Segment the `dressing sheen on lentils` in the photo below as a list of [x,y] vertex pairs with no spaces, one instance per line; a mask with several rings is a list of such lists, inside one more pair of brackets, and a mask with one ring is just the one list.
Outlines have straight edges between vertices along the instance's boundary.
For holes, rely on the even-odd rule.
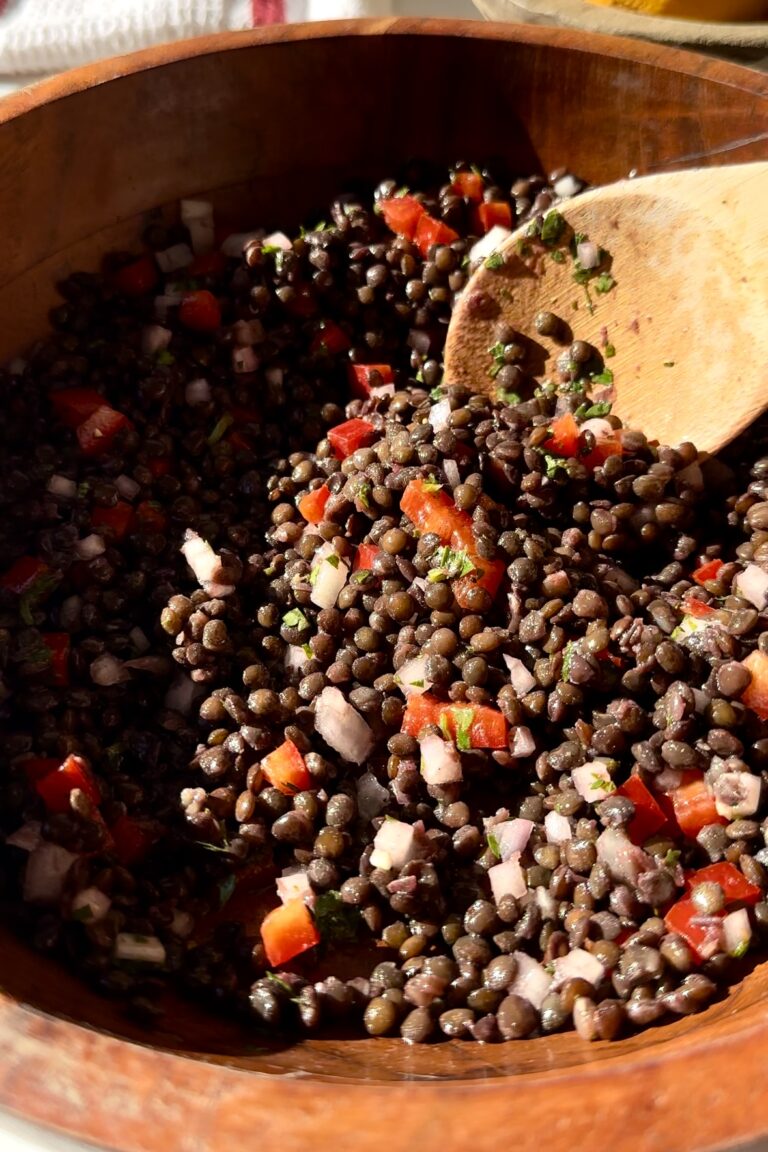
[[[716,460],[699,460],[693,444],[659,448],[611,416],[613,349],[571,338],[580,311],[613,284],[589,238],[565,236],[557,205],[582,187],[567,171],[513,181],[460,163],[445,182],[417,168],[365,195],[340,195],[323,221],[297,235],[225,232],[205,201],[182,201],[180,224],[152,220],[138,254],[111,254],[99,275],[75,274],[63,284],[50,335],[3,371],[0,544],[3,886],[19,933],[152,1022],[170,985],[250,1024],[256,1036],[336,1028],[423,1043],[447,1037],[496,1043],[574,1028],[584,1040],[608,1040],[703,1009],[734,977],[733,962],[757,954],[768,926],[765,772],[768,768],[768,524],[766,424]],[[470,395],[442,378],[441,353],[452,305],[479,259],[494,268],[499,238],[528,220],[532,256],[573,261],[574,297],[568,317],[542,310],[535,327],[563,339],[552,377],[533,376],[534,350],[512,328],[499,326],[487,360],[496,398]]]

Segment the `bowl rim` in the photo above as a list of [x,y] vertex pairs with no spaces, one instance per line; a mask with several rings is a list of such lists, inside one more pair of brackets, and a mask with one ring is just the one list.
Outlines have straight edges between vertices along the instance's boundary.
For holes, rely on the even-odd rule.
[[[596,1144],[621,1150],[667,1148],[672,1131],[677,1152],[699,1152],[753,1140],[768,1131],[768,1095],[754,1071],[768,1056],[768,1003],[756,1006],[724,1035],[682,1034],[645,1050],[620,1053],[569,1068],[476,1080],[334,1082],[300,1073],[279,1078],[280,1110],[274,1109],[275,1076],[230,1065],[225,1058],[210,1059],[130,1041],[19,1002],[0,989],[0,1105],[11,1114],[79,1139],[125,1152],[153,1152],[162,1145],[185,1152],[215,1152],[234,1138],[250,1140],[257,1131],[262,1147],[287,1152],[371,1152],[386,1141],[388,1152],[411,1152],[417,1140],[424,1152],[497,1152],[501,1132],[512,1134],[519,1152],[539,1152],[544,1134],[561,1138],[573,1152],[592,1152]],[[438,36],[544,45],[586,53],[600,53],[710,79],[768,99],[768,77],[729,63],[658,45],[593,34],[585,44],[584,32],[500,23],[392,18],[261,27],[252,31],[216,34],[162,45],[88,65],[22,89],[0,100],[0,124],[51,102],[153,68],[219,52],[312,39],[393,36]],[[291,1112],[291,1130],[282,1128],[281,1117]],[[342,1129],[335,1125],[341,1107],[347,1115]]]

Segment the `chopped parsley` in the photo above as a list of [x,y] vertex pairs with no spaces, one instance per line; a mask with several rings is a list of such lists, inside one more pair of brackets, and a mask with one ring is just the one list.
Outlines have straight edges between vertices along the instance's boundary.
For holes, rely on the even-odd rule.
[[666,853],[663,862],[667,867],[675,867],[679,861],[681,856],[681,850],[670,848]]
[[23,622],[29,626],[34,626],[33,612],[41,600],[48,596],[58,585],[61,578],[58,574],[49,571],[39,573],[30,586],[21,597],[19,603],[19,614]]
[[576,651],[576,643],[570,640],[566,645],[563,654],[563,659],[561,675],[561,680],[565,682],[569,681],[571,673],[573,655]]
[[339,557],[334,553],[329,554],[324,560],[331,565],[334,569],[338,569],[339,565]]
[[505,346],[502,342],[497,342],[489,348],[488,351],[492,358],[493,362],[487,373],[494,380],[505,364]]
[[306,644],[301,645],[302,650],[308,659],[312,659],[314,655],[311,647],[308,643],[304,643]]
[[561,238],[566,225],[565,219],[560,212],[556,210],[552,210],[546,216],[541,224],[540,237],[543,243],[548,244],[556,244]]
[[733,958],[739,959],[743,957],[748,950],[750,941],[748,939],[744,939],[734,948],[733,948],[729,954]]
[[592,777],[590,784],[591,788],[602,791],[606,793],[612,793],[616,790],[616,786],[613,781],[605,779],[596,773]]
[[422,484],[423,491],[430,493],[436,492],[442,490],[442,485],[432,473],[428,479],[423,481]]
[[427,582],[436,583],[468,575],[475,570],[475,566],[465,551],[452,549],[448,546],[442,546],[436,550],[431,559],[433,566],[427,573]]
[[510,390],[506,390],[502,388],[498,388],[496,394],[497,399],[502,403],[510,406],[519,404],[521,399],[518,393]]
[[471,739],[471,730],[474,717],[474,710],[471,708],[454,708],[452,711],[456,724],[456,746],[461,751],[468,751],[472,748]]
[[594,281],[594,285],[595,291],[599,294],[605,294],[611,291],[616,284],[615,278],[609,273],[603,272],[598,275]]
[[546,476],[553,480],[556,476],[559,469],[566,469],[567,465],[566,459],[545,451],[540,451],[545,464]]
[[281,247],[278,245],[265,244],[267,245],[262,245],[262,249],[263,254],[268,255],[275,255],[283,251]]
[[166,347],[157,353],[155,358],[157,365],[168,366],[175,364],[175,356]]
[[208,446],[213,446],[220,441],[228,429],[234,422],[234,418],[231,413],[225,413],[216,424],[207,439]]
[[308,629],[310,626],[310,622],[300,608],[294,608],[283,614],[282,621],[286,627],[297,628],[300,630]]
[[592,384],[611,385],[614,381],[614,375],[612,371],[606,368],[600,374],[592,374],[590,377]]
[[[429,395],[430,401],[436,402],[440,400],[444,397],[444,391],[441,385],[438,385],[430,391]],[[423,376],[422,381],[423,383]]]
[[81,921],[88,921],[93,919],[93,911],[90,905],[86,904],[73,911],[72,915],[74,920]]
[[611,343],[607,343],[604,348],[603,351],[604,358],[612,358],[616,355],[616,351],[615,346]]
[[344,903],[338,891],[328,891],[317,896],[313,912],[314,920],[321,935],[325,941],[342,942],[354,942],[358,936],[360,925],[360,916],[357,909]]
[[357,493],[357,498],[364,510],[369,512],[372,510],[371,501],[372,486],[370,482],[366,480],[360,486]]
[[293,990],[291,986],[274,972],[267,972],[265,975],[268,980],[289,994],[292,994]]
[[551,258],[555,263],[560,264],[564,264],[566,258],[564,253],[561,249],[556,249],[551,252]]
[[501,853],[498,838],[490,830],[487,834],[487,840],[488,846],[497,858],[501,858]]
[[360,569],[352,573],[350,582],[361,585],[372,581],[373,575],[371,571],[367,569]]
[[504,266],[505,261],[503,256],[497,252],[493,252],[488,256],[484,262],[485,267],[490,270],[497,270]]
[[609,402],[600,402],[590,405],[586,403],[581,405],[576,411],[574,415],[577,420],[583,420],[607,416],[611,411],[613,405]]

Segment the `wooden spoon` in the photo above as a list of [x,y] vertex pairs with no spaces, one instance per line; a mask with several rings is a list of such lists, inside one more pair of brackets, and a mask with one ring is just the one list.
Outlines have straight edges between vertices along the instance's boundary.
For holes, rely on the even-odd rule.
[[[465,384],[474,391],[495,394],[499,360],[492,353],[500,323],[508,323],[522,336],[527,352],[524,369],[559,381],[556,363],[574,340],[587,341],[605,360],[589,367],[598,378],[593,393],[608,385],[615,389],[613,412],[651,438],[670,445],[692,440],[701,451],[715,452],[746,428],[768,405],[768,162],[719,168],[693,170],[627,180],[584,193],[557,208],[568,225],[558,240],[544,243],[529,236],[529,224],[513,233],[477,269],[455,307],[449,328],[444,358],[446,382]],[[574,257],[574,233],[584,234],[606,253],[586,279]],[[552,312],[562,321],[556,337],[539,335],[533,322],[540,311]],[[545,235],[557,230],[557,218],[551,217]]]

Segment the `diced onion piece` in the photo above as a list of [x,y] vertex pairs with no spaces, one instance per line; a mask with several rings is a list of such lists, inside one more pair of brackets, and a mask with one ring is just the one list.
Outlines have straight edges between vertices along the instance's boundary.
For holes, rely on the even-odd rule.
[[263,243],[263,247],[268,248],[278,248],[284,251],[291,251],[293,246],[291,241],[285,233],[278,231],[272,233],[264,238]]
[[59,622],[61,627],[67,630],[71,630],[75,628],[79,621],[82,608],[82,600],[79,595],[73,594],[65,599],[62,603],[59,612]]
[[291,867],[283,870],[281,876],[276,879],[277,894],[282,904],[294,899],[301,899],[310,906],[314,906],[315,894],[311,886],[306,870],[299,867]]
[[166,951],[162,942],[156,936],[146,936],[127,932],[117,933],[114,950],[115,960],[146,963],[156,965],[164,965],[166,958]]
[[196,255],[205,254],[213,250],[215,241],[213,206],[210,202],[202,200],[181,199],[180,210],[182,223],[186,226],[189,232],[193,250]]
[[196,699],[205,693],[205,685],[194,682],[187,674],[182,673],[172,682],[167,691],[164,700],[164,704],[167,709],[176,711],[183,715],[189,715]]
[[554,183],[553,188],[556,196],[560,198],[569,198],[574,196],[581,190],[582,184],[571,173],[567,173]]
[[696,460],[694,462],[677,472],[675,476],[675,481],[681,481],[688,486],[697,491],[702,491],[705,486],[703,473],[700,465]]
[[736,576],[734,583],[736,592],[751,603],[761,612],[768,602],[768,572],[754,564],[748,564],[746,568]]
[[23,900],[28,903],[45,904],[54,904],[60,899],[66,877],[77,856],[60,845],[44,841],[31,852],[26,865],[23,886]]
[[485,259],[497,250],[503,242],[512,233],[509,229],[500,225],[495,225],[471,247],[469,254],[470,265]]
[[421,773],[427,785],[440,786],[461,781],[463,777],[460,757],[455,747],[452,743],[444,741],[440,736],[433,734],[425,737],[420,741],[421,761]]
[[158,324],[154,324],[145,326],[142,331],[141,340],[141,349],[144,355],[151,356],[167,348],[172,338],[172,333],[170,329]]
[[314,555],[311,576],[312,588],[310,594],[310,601],[321,609],[329,609],[335,607],[339,595],[349,576],[349,567],[336,553],[331,542],[325,542]]
[[315,708],[315,729],[324,741],[350,763],[361,764],[367,760],[373,750],[374,738],[370,728],[358,711],[348,702],[338,688],[327,685],[316,699]]
[[443,460],[443,470],[445,474],[447,482],[451,488],[457,487],[460,483],[460,473],[458,464],[456,460],[452,458],[447,458]]
[[31,852],[38,848],[42,841],[42,825],[40,821],[29,821],[22,825],[5,839],[6,844],[27,852]]
[[445,398],[440,400],[431,406],[428,415],[428,419],[435,434],[448,428],[450,423],[451,408],[449,399]]
[[721,774],[714,783],[713,789],[716,809],[719,815],[731,820],[741,819],[754,814],[759,807],[762,783],[760,777],[745,771],[726,771]]
[[694,700],[695,712],[698,714],[703,714],[706,710],[710,702],[710,697],[702,689],[694,688],[692,689]]
[[600,417],[594,417],[583,422],[579,427],[581,432],[590,432],[598,444],[606,440],[611,440],[615,438],[616,434],[616,430],[608,420]]
[[528,890],[526,881],[519,862],[519,854],[515,854],[505,861],[491,867],[488,871],[488,877],[494,899],[497,905],[506,894],[517,898],[524,896]]
[[129,501],[134,499],[141,489],[141,485],[131,477],[121,473],[115,480],[115,485],[118,491],[123,498]]
[[252,347],[248,346],[247,347],[235,346],[232,351],[232,363],[233,371],[238,374],[246,374],[255,372],[258,368],[259,364],[259,357]]
[[594,803],[603,800],[616,789],[606,765],[601,761],[594,761],[587,764],[573,768],[571,774],[574,787],[581,797],[589,803]]
[[139,653],[145,653],[150,649],[151,644],[143,630],[140,627],[136,626],[129,631],[129,637],[134,646]]
[[747,909],[743,908],[726,914],[722,923],[722,934],[724,950],[733,958],[740,958],[747,951],[752,935],[752,930]]
[[358,778],[356,783],[358,811],[361,819],[368,821],[379,815],[386,806],[389,798],[388,788],[383,787],[371,772],[366,772]]
[[265,336],[263,324],[257,317],[249,320],[238,320],[233,326],[233,335],[236,343],[243,347],[256,344],[263,342]]
[[222,566],[220,558],[213,550],[208,542],[191,529],[187,529],[185,535],[185,542],[181,547],[181,551],[199,583],[212,595],[220,598],[230,594],[234,591],[234,586],[218,583],[223,575]]
[[284,668],[288,671],[299,671],[307,662],[310,658],[301,645],[287,645],[284,656]]
[[97,887],[88,887],[75,894],[72,901],[71,910],[73,918],[88,923],[94,923],[104,919],[109,911],[112,902],[109,896]]
[[108,687],[129,680],[130,676],[123,663],[110,653],[105,653],[98,657],[90,664],[89,671],[92,681],[99,686]]
[[683,781],[683,775],[681,770],[667,767],[653,777],[653,787],[655,791],[666,794],[674,791],[682,785]]
[[600,262],[600,250],[597,244],[592,241],[587,240],[577,244],[576,256],[583,269],[590,270],[597,268]]
[[552,978],[542,965],[522,951],[518,951],[514,953],[517,961],[517,971],[513,982],[508,986],[507,993],[521,996],[529,1002],[535,1009],[540,1010],[544,1000],[551,987]]
[[185,402],[191,406],[209,403],[212,397],[211,388],[207,379],[203,378],[196,378],[185,385]]
[[532,755],[536,749],[535,741],[530,730],[527,726],[520,725],[511,730],[510,750],[510,754],[513,758],[520,759],[525,759]]
[[242,257],[245,246],[251,241],[262,241],[264,234],[263,230],[256,231],[233,233],[226,237],[222,243],[220,249],[221,253],[228,258],[238,259]]
[[192,263],[194,256],[191,248],[185,243],[179,243],[155,254],[155,258],[159,267],[165,275],[185,268]]
[[599,983],[605,971],[599,959],[591,953],[581,948],[575,948],[563,957],[554,959],[554,977],[552,988],[558,988],[569,979],[582,979],[595,986]]
[[381,867],[385,865],[374,863],[374,856],[380,853],[389,860],[389,867],[396,870],[403,868],[417,853],[416,831],[413,826],[395,819],[386,818],[378,830],[374,839],[374,852],[371,858],[371,862],[374,867]]
[[93,533],[75,542],[75,550],[80,558],[86,561],[89,561],[103,554],[107,548],[103,536]]
[[174,913],[169,928],[171,933],[181,938],[186,938],[190,936],[194,927],[194,919],[190,913],[177,909]]
[[518,857],[528,844],[534,826],[532,821],[521,818],[503,821],[493,826],[491,831],[498,845],[500,858],[504,862],[513,857]]
[[598,859],[605,865],[614,880],[636,886],[640,874],[653,868],[653,861],[642,849],[632,843],[623,831],[616,828],[606,828],[597,839],[596,846]]
[[535,893],[536,902],[541,912],[542,916],[545,920],[558,920],[559,904],[557,900],[549,890],[549,889],[542,886],[536,886]]
[[382,397],[392,395],[394,395],[395,389],[394,383],[390,382],[370,387],[370,393],[372,397]]
[[536,680],[532,673],[528,670],[522,660],[516,657],[504,653],[503,659],[510,673],[510,682],[518,697],[522,697],[532,691],[536,684]]
[[554,844],[560,845],[565,843],[572,838],[572,830],[570,822],[567,817],[554,810],[550,810],[546,815],[544,819],[544,825],[547,841]]
[[77,493],[77,485],[75,481],[66,477],[54,473],[50,478],[46,487],[48,492],[55,496],[66,499],[70,499],[75,497]]
[[427,656],[418,656],[407,661],[401,666],[396,675],[396,680],[403,693],[407,696],[412,694],[420,695],[428,691],[432,687],[432,683],[426,676]]

